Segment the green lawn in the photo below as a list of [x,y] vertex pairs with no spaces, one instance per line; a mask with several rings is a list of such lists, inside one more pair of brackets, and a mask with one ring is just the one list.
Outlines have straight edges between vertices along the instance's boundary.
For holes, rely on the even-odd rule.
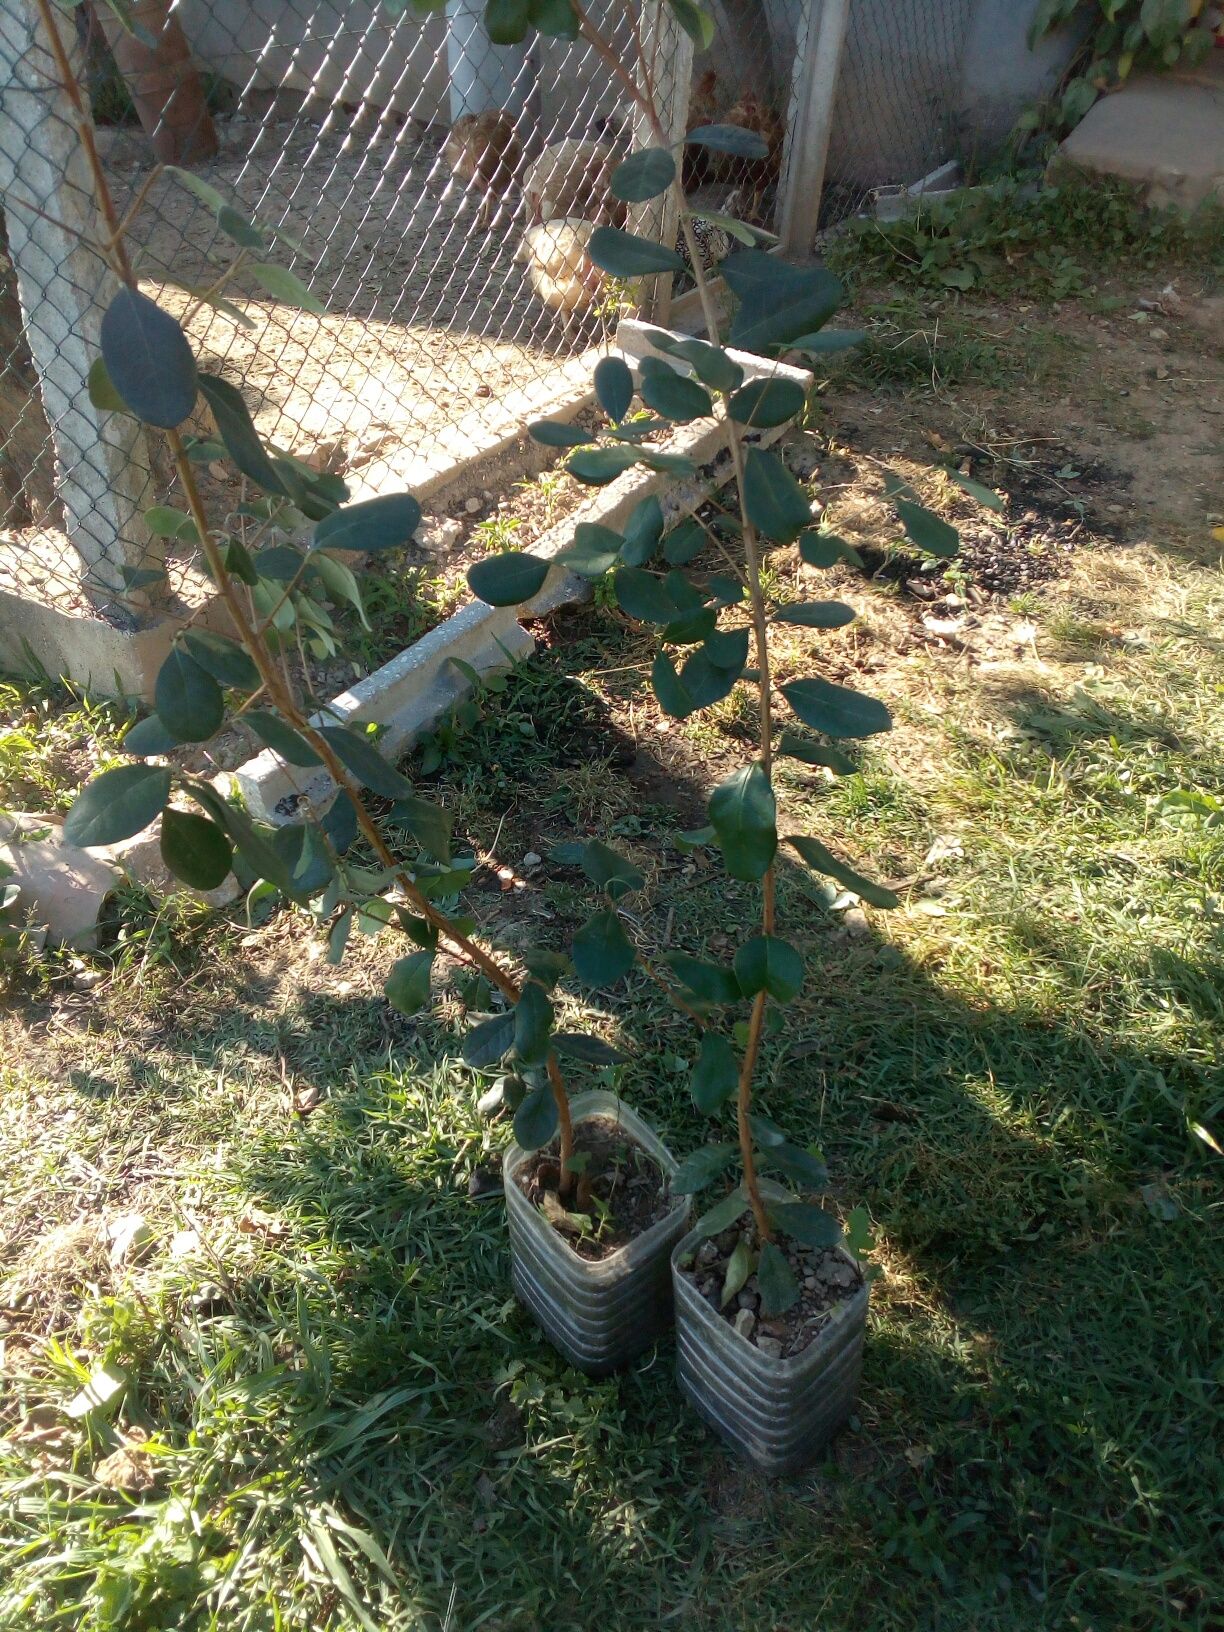
[[[1122,544],[1085,549],[1062,578],[988,613],[1012,630],[974,660],[922,640],[919,620],[879,583],[841,581],[865,631],[831,636],[830,662],[869,669],[899,726],[843,783],[787,772],[783,808],[882,876],[905,881],[899,912],[847,917],[802,869],[782,878],[782,920],[809,957],[808,985],[771,1041],[760,1092],[767,1113],[823,1145],[839,1206],[867,1203],[879,1242],[859,1413],[807,1477],[769,1484],[736,1463],[680,1402],[667,1346],[613,1380],[594,1384],[562,1364],[511,1299],[501,1198],[485,1181],[508,1132],[476,1115],[483,1081],[456,1060],[463,1006],[452,988],[420,1023],[388,1010],[378,980],[395,949],[363,940],[339,970],[313,956],[305,922],[282,913],[252,927],[128,898],[107,954],[18,971],[4,1034],[0,1126],[5,1442],[0,1457],[0,1626],[15,1628],[302,1629],[771,1629],[776,1631],[1219,1628],[1220,1155],[1224,1134],[1224,821],[1224,579],[1208,529],[1134,503]],[[736,895],[712,859],[677,846],[721,755],[743,753],[742,714],[660,733],[645,682],[646,647],[603,609],[566,618],[460,743],[436,785],[479,854],[511,865],[606,820],[649,878],[635,928],[645,945],[716,949],[735,920]],[[615,999],[569,997],[570,1013],[632,1049],[616,1085],[684,1151],[703,1135],[686,1095],[692,1033],[636,976]],[[117,716],[14,691],[5,698],[0,764],[53,800],[75,743],[114,740]],[[563,939],[583,905],[577,874],[548,863],[518,891],[485,872],[473,910],[509,944]],[[898,395],[871,433],[881,450],[918,452],[922,422],[1000,411],[983,380],[956,401]],[[135,1211],[151,1239],[115,1265],[99,1224]],[[99,1481],[98,1465],[124,1441],[151,1488],[130,1493]],[[121,1386],[82,1418],[62,1411],[100,1366]],[[1054,411],[1038,394],[1023,409],[1035,437]]]

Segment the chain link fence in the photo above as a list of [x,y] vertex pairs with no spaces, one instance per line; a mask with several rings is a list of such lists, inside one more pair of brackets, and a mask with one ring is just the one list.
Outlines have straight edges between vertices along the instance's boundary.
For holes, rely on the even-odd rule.
[[[624,221],[606,183],[616,159],[642,138],[621,90],[586,42],[533,37],[521,47],[492,48],[483,27],[483,0],[453,0],[423,21],[372,0],[128,0],[122,24],[106,1],[0,0],[0,155],[6,236],[0,244],[0,591],[119,622],[189,605],[209,592],[188,542],[153,536],[145,518],[151,504],[174,503],[170,471],[133,421],[92,404],[83,387],[114,281],[94,243],[102,231],[65,68],[81,91],[142,286],[184,323],[202,365],[240,388],[263,435],[312,466],[356,479],[411,449],[474,447],[511,401],[524,422],[577,391],[578,359],[607,342],[628,292],[590,278],[581,223]],[[660,0],[600,0],[590,12],[627,58],[636,25],[652,42],[674,132],[721,121],[746,125],[766,138],[768,157],[753,161],[687,148],[684,177],[697,206],[775,228],[788,173],[804,50],[824,0],[714,0],[715,40],[696,57]],[[973,0],[852,0],[829,156],[824,220],[850,213],[882,182],[910,182],[946,154],[957,65]],[[203,472],[215,514],[234,510],[244,497],[219,464]],[[182,165],[238,212],[219,219],[215,198],[185,186],[169,165]],[[277,269],[308,285],[319,309],[302,309]],[[730,247],[713,228],[702,251],[716,257]],[[240,256],[239,276],[220,293],[213,286]],[[49,17],[65,49],[59,58],[47,35]]]

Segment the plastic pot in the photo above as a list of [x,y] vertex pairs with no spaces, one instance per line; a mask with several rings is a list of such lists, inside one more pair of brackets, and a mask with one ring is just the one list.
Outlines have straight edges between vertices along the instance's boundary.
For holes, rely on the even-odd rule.
[[[573,1364],[591,1375],[604,1375],[630,1362],[669,1328],[672,1316],[671,1249],[688,1227],[691,1201],[683,1196],[665,1218],[606,1258],[592,1262],[579,1257],[520,1190],[514,1176],[533,1154],[512,1143],[504,1158],[503,1171],[512,1257],[512,1282],[519,1300],[530,1310],[552,1343]],[[676,1171],[676,1162],[656,1134],[611,1092],[592,1091],[573,1097],[570,1110],[575,1125],[592,1116],[607,1116],[617,1122],[657,1160],[668,1178]]]
[[[814,1341],[798,1355],[777,1360],[765,1355],[707,1302],[678,1264],[700,1246],[704,1236],[694,1229],[672,1251],[678,1382],[683,1393],[710,1427],[761,1471],[774,1476],[794,1474],[810,1464],[852,1411],[861,1369],[868,1299],[867,1283],[835,1307]],[[841,1254],[858,1268],[852,1256]]]

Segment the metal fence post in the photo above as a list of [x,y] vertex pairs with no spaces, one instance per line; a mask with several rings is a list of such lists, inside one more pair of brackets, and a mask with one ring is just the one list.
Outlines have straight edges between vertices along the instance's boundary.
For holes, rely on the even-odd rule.
[[810,0],[810,8],[819,7],[815,16],[809,8],[804,48],[797,55],[792,93],[795,116],[788,134],[783,194],[778,232],[783,253],[808,257],[811,253],[817,228],[827,155],[851,0]]
[[0,0],[0,189],[3,193],[9,242],[27,336],[55,446],[57,469],[56,492],[63,506],[67,540],[82,561],[81,588],[97,606],[134,608],[148,603],[147,593],[130,591],[122,570],[159,565],[160,554],[141,518],[149,499],[150,463],[145,435],[135,419],[94,408],[86,389],[87,370],[98,355],[100,320],[117,283],[94,247],[102,232],[71,100],[59,81],[42,21],[30,0]]
[[[662,0],[643,0],[641,11],[642,56],[653,81],[656,105],[669,143],[681,143],[687,127],[694,44]],[[678,210],[670,188],[664,196],[630,208],[629,230],[672,247],[679,233]],[[670,311],[672,277],[670,273],[645,281],[638,314],[646,320],[665,325]],[[635,150],[659,145],[657,136],[643,113],[636,108],[632,125],[632,145]],[[681,149],[673,149],[678,166],[681,161]]]

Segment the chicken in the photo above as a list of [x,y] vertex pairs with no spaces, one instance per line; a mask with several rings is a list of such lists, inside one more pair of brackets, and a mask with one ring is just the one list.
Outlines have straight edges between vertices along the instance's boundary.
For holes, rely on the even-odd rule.
[[[707,69],[692,86],[686,123],[686,134],[700,127],[718,123],[717,77],[715,69]],[[712,153],[704,147],[685,145],[682,164],[682,178],[685,189],[690,190],[709,179],[712,172]]]
[[522,162],[522,150],[516,135],[513,117],[503,110],[491,110],[483,113],[462,115],[454,122],[443,148],[443,155],[453,174],[467,189],[482,195],[478,218],[479,225],[488,229],[497,217],[508,193],[516,183]]
[[743,188],[745,202],[744,215],[749,221],[761,218],[765,194],[778,181],[786,126],[774,109],[753,92],[747,91],[726,113],[723,122],[754,132],[764,139],[768,147],[767,157],[757,160],[726,154],[717,154],[716,173],[726,179],[732,179]]
[[587,248],[595,224],[590,221],[571,217],[528,226],[514,258],[526,266],[533,292],[551,310],[564,316],[567,328],[591,309],[602,291],[605,276],[588,257]]
[[617,161],[609,144],[597,140],[565,139],[550,144],[526,169],[523,180],[523,190],[528,224],[579,217],[594,224],[622,226],[626,218],[626,206],[610,194],[609,185]]

